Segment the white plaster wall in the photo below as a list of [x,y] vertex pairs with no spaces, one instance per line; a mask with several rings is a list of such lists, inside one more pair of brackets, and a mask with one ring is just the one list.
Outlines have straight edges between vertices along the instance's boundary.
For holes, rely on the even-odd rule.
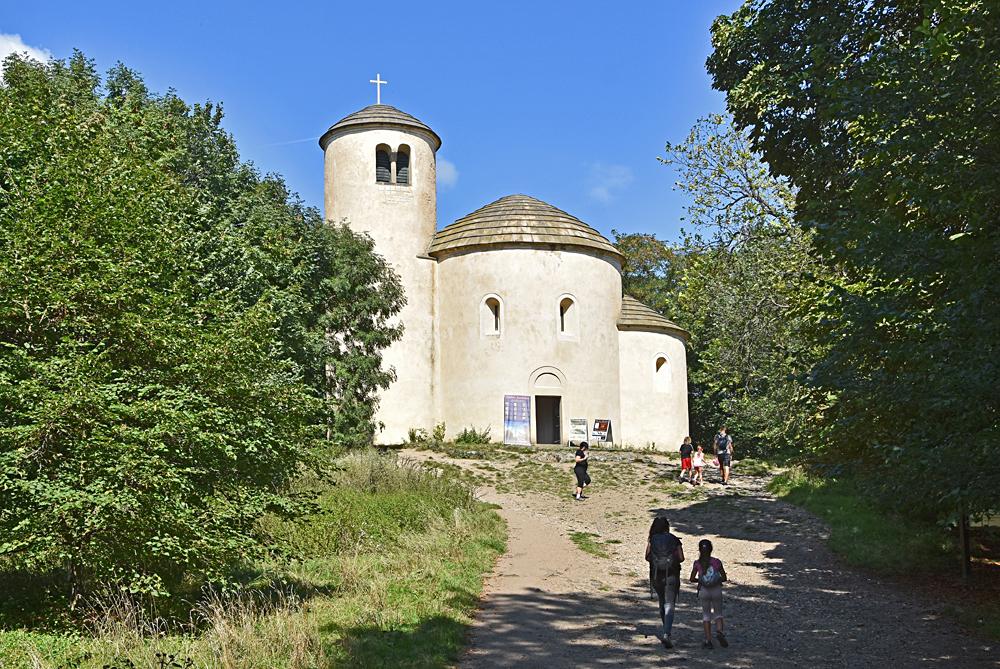
[[[434,422],[434,310],[433,287],[434,261],[423,256],[436,227],[436,181],[435,142],[430,135],[416,130],[409,132],[389,128],[346,130],[328,137],[325,148],[325,211],[327,220],[338,222],[345,219],[352,230],[369,234],[374,239],[376,251],[389,261],[402,280],[408,302],[399,315],[405,327],[402,339],[385,351],[383,365],[395,367],[397,379],[381,396],[376,419],[384,424],[384,429],[375,437],[378,444],[404,443],[410,426],[428,426]],[[410,185],[401,186],[375,183],[375,151],[378,144],[386,144],[395,152],[402,143],[410,147]]]
[[[439,380],[440,418],[446,422],[450,437],[465,427],[490,428],[493,439],[503,439],[503,395],[518,394],[532,396],[532,441],[536,436],[534,395],[562,395],[561,437],[564,444],[568,438],[570,418],[611,419],[615,436],[620,424],[619,358],[616,322],[621,302],[621,275],[617,263],[584,252],[518,247],[486,250],[444,257],[438,265],[438,292],[440,376]],[[500,337],[482,336],[479,304],[488,293],[502,298],[503,323]],[[576,336],[559,336],[559,300],[568,294],[575,298],[579,325]],[[544,367],[555,368],[564,380],[561,391],[533,389],[532,375]]]
[[[621,437],[625,444],[641,447],[653,445],[659,450],[676,450],[685,436],[689,435],[687,378],[685,345],[681,338],[668,334],[626,330],[619,333],[621,388]],[[669,383],[658,384],[655,377],[656,359],[661,356],[666,357],[669,365]]]

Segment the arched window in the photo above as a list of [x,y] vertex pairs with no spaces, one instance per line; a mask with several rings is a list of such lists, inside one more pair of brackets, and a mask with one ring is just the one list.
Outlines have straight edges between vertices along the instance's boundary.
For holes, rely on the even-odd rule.
[[410,182],[410,148],[406,145],[401,145],[398,150],[396,156],[396,183],[400,185],[408,185]]
[[502,303],[497,295],[488,295],[482,301],[480,307],[480,327],[481,335],[486,336],[500,336],[502,330],[503,308]]
[[567,337],[575,337],[578,332],[578,311],[575,300],[569,296],[565,296],[560,299],[559,306],[559,335]]
[[376,167],[375,174],[377,183],[391,183],[391,157],[390,148],[385,145],[379,145],[376,149]]
[[658,355],[655,360],[654,379],[654,390],[657,392],[668,392],[670,387],[670,367],[668,359],[663,355]]

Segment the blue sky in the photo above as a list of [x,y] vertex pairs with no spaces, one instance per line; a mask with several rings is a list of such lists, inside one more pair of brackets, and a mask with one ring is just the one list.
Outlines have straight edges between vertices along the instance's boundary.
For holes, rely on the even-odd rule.
[[714,16],[736,10],[739,0],[656,0],[632,3],[588,2],[283,2],[79,2],[9,3],[0,15],[0,49],[21,43],[62,59],[79,47],[103,72],[119,60],[140,73],[155,92],[173,88],[188,102],[221,101],[242,155],[266,172],[279,172],[307,203],[322,207],[322,156],[316,140],[334,121],[376,100],[370,81],[378,71],[387,82],[382,99],[428,123],[444,140],[439,156],[438,221],[439,227],[505,194],[524,193],[549,201],[603,231],[652,232],[665,239],[677,239],[686,198],[672,189],[676,174],[656,161],[666,141],[681,140],[698,117],[723,110],[723,96],[712,90],[703,63],[710,52],[709,29]]

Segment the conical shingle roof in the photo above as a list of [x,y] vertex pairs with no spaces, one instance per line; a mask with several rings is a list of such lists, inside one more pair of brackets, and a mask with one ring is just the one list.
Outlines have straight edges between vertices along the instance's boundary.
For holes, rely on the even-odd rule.
[[401,126],[407,128],[414,128],[422,130],[430,134],[436,142],[435,151],[441,146],[441,138],[428,126],[414,117],[390,105],[376,104],[368,106],[345,117],[333,124],[322,136],[319,141],[321,147],[325,147],[325,141],[330,134],[346,128],[383,127]]
[[501,198],[463,217],[436,233],[428,250],[429,255],[437,256],[452,251],[502,245],[561,246],[596,250],[620,260],[623,256],[609,241],[596,230],[573,216],[547,203],[526,195],[510,195]]
[[662,332],[681,336],[686,340],[690,336],[688,332],[676,324],[662,316],[638,300],[628,295],[624,295],[622,301],[621,313],[617,323],[618,330],[634,330],[656,332]]

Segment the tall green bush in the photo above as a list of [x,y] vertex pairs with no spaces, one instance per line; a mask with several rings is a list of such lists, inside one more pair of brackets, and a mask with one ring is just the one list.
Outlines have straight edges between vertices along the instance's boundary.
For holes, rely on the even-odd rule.
[[186,579],[222,579],[228,567],[263,550],[255,523],[267,511],[293,515],[299,506],[284,484],[303,467],[316,465],[322,437],[350,446],[371,437],[375,390],[388,384],[389,375],[380,369],[380,351],[400,334],[386,323],[403,302],[400,285],[384,261],[373,253],[371,241],[336,225],[325,225],[317,213],[291,196],[278,176],[263,177],[240,160],[232,138],[221,128],[222,109],[211,104],[189,106],[172,93],[152,96],[137,75],[119,65],[102,85],[91,63],[78,53],[67,63],[40,64],[13,56],[4,61],[4,82],[0,89],[0,407],[0,569],[64,573],[74,596],[107,582],[147,594],[168,594]]

